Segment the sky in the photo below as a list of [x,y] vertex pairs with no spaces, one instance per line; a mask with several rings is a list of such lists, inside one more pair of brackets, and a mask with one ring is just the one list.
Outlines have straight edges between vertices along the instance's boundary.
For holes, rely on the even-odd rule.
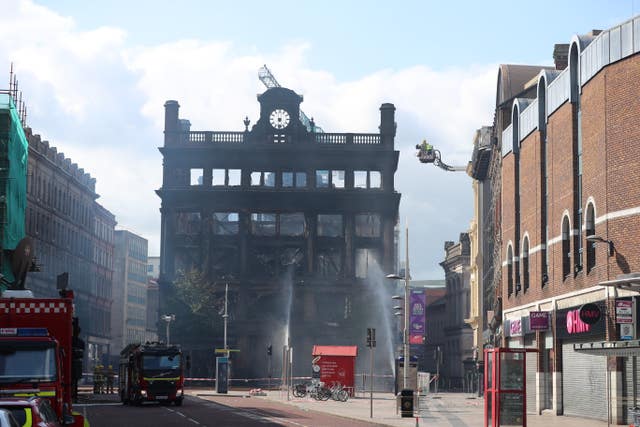
[[[304,96],[302,110],[327,132],[378,132],[380,104],[390,102],[396,106],[396,148],[400,153],[395,189],[402,194],[399,226],[409,228],[410,269],[413,279],[443,279],[444,241],[457,241],[473,220],[472,180],[463,172],[448,172],[417,162],[415,145],[426,139],[442,152],[442,160],[451,165],[465,165],[470,160],[475,129],[492,124],[498,64],[551,65],[554,43],[569,43],[573,35],[611,27],[639,13],[639,0],[473,1],[294,1],[262,2],[135,0],[92,1],[80,0],[0,0],[0,83],[6,89],[12,62],[28,109],[27,125],[95,178],[99,203],[115,214],[119,229],[127,229],[148,239],[150,256],[160,254],[160,200],[153,190],[161,188],[162,158],[157,148],[163,144],[164,101],[172,99],[181,103],[180,116],[191,121],[193,130],[242,130],[245,115],[255,123],[259,113],[256,95],[266,90],[258,78],[258,69],[265,63],[281,84]],[[400,241],[400,259],[404,259],[404,241]]]

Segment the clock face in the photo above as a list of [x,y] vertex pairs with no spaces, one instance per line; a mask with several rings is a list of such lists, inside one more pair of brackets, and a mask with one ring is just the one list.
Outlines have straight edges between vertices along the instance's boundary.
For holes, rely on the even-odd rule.
[[290,117],[287,111],[282,109],[276,109],[270,113],[270,122],[272,126],[276,129],[283,129],[287,127],[290,121]]

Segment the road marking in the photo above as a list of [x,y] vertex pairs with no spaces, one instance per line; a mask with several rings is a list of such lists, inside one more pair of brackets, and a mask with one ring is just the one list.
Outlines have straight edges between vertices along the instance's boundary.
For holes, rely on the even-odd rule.
[[72,406],[77,407],[84,407],[82,408],[97,406],[122,406],[122,403],[95,403],[81,404],[77,404],[77,403]]
[[191,418],[177,410],[165,407],[164,409],[165,409],[170,412],[177,414],[185,418],[193,423],[197,425],[201,425],[201,423],[196,420]]

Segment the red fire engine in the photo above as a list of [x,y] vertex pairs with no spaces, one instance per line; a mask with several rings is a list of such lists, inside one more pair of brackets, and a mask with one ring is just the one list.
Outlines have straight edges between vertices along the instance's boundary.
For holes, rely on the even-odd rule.
[[79,414],[72,414],[73,356],[73,292],[69,290],[61,290],[61,298],[33,298],[32,293],[26,290],[4,291],[0,300],[0,397],[27,396],[40,396],[49,399],[61,423],[65,425],[84,426],[84,417]]
[[119,389],[121,400],[124,404],[130,403],[139,405],[146,401],[156,401],[166,405],[174,402],[177,407],[183,404],[184,373],[181,348],[176,345],[168,345],[157,342],[142,344],[130,344],[123,349],[120,356],[119,371]]

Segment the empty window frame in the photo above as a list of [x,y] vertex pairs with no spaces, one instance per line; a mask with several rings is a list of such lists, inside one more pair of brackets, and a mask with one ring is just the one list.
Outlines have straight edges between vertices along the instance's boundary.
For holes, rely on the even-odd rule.
[[317,235],[324,237],[339,237],[343,236],[343,222],[342,215],[319,214],[317,220]]
[[178,212],[176,215],[176,234],[195,235],[199,234],[201,230],[201,217],[200,212]]
[[328,188],[329,186],[329,181],[330,171],[328,170],[316,170],[316,188]]
[[251,186],[275,187],[275,179],[276,175],[274,172],[256,171],[251,171]]
[[251,213],[251,231],[253,235],[260,236],[276,236],[276,213]]
[[381,189],[381,175],[380,171],[373,170],[373,171],[356,170],[354,173],[354,188],[359,189]]
[[287,247],[281,249],[279,255],[279,274],[285,273],[288,276],[292,275],[299,276],[304,275],[306,267],[305,258],[305,252],[303,248],[299,247]]
[[305,188],[307,185],[307,179],[306,172],[294,172],[288,171],[282,173],[282,187],[289,188],[293,187],[298,188]]
[[336,277],[340,275],[342,270],[342,248],[319,248],[316,257],[316,267],[318,275],[322,277]]
[[379,214],[356,214],[355,217],[355,232],[356,236],[361,237],[372,237],[370,238],[380,237],[381,233],[381,220]]
[[279,215],[279,234],[285,236],[300,236],[304,235],[305,231],[305,218],[303,213],[284,213]]
[[212,172],[212,185],[215,186],[225,186],[226,184],[226,169],[213,169]]
[[529,239],[526,235],[523,243],[522,256],[522,278],[523,290],[526,294],[530,285],[529,250]]
[[241,169],[228,169],[227,172],[228,177],[228,181],[227,185],[230,186],[240,186],[241,184]]
[[345,187],[345,171],[343,170],[332,170],[331,176],[331,180],[332,188],[337,188],[341,189]]
[[379,271],[379,251],[372,248],[357,248],[355,252],[355,274],[356,278],[366,279],[376,271]]
[[190,185],[193,186],[201,186],[203,185],[203,181],[204,169],[200,168],[191,168],[190,171]]
[[213,224],[212,225],[214,235],[237,235],[239,231],[239,217],[238,213],[232,212],[214,212],[212,219]]

